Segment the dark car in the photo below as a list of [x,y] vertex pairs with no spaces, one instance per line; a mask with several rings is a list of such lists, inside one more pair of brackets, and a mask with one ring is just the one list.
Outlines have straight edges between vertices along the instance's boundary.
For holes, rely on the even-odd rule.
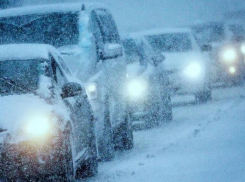
[[94,124],[93,113],[91,108],[84,88],[77,79],[72,76],[62,60],[61,56],[57,50],[51,46],[40,44],[12,44],[12,45],[0,45],[0,147],[0,178],[9,180],[24,179],[32,180],[45,179],[51,177],[57,177],[57,181],[72,181],[77,178],[93,175],[97,173],[97,150],[94,129]]

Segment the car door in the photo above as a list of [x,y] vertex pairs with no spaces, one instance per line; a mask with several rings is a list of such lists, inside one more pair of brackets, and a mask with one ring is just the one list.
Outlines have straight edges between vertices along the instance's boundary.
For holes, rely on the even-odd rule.
[[[75,164],[82,162],[81,160],[86,158],[86,155],[89,155],[89,147],[91,144],[91,138],[93,137],[91,133],[92,127],[91,122],[93,119],[91,109],[86,97],[82,94],[80,95],[68,98],[65,98],[64,101],[69,108],[71,113],[70,117],[71,117],[72,128],[73,146],[74,158]],[[54,74],[54,78],[57,85],[61,94],[61,89],[64,84],[68,82],[68,78],[67,80],[65,73],[65,70],[61,69],[61,68],[54,59],[53,57],[52,65]]]

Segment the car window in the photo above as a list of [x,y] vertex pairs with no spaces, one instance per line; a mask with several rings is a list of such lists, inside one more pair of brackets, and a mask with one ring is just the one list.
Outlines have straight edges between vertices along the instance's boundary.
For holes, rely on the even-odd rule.
[[142,43],[137,44],[135,41],[136,40],[130,39],[126,39],[122,41],[124,47],[126,58],[127,64],[128,64],[139,61],[141,63],[139,64],[144,64],[144,60],[146,59],[145,49]]
[[149,42],[152,46],[155,51],[160,52],[182,52],[191,51],[193,46],[191,40],[190,34],[188,33],[168,33],[166,34],[154,35],[146,37]]
[[69,69],[67,67],[65,63],[62,58],[58,57],[59,63],[63,70],[64,70],[66,74],[71,75],[71,73]]
[[52,70],[53,70],[54,78],[55,81],[58,87],[60,87],[60,88],[67,82],[65,77],[64,76],[64,75],[56,62],[54,58],[51,58]]
[[95,10],[96,16],[97,14],[97,18],[99,25],[101,34],[103,37],[103,42],[106,43],[120,43],[120,39],[116,26],[115,21],[113,19],[112,15],[105,10]]
[[39,15],[31,14],[33,15],[28,15],[13,17],[9,17],[0,19],[0,32],[5,36],[0,36],[0,44],[19,43],[43,43],[52,45],[58,47],[69,45],[78,44],[79,31],[78,30],[78,13],[68,12],[70,13],[51,13]]
[[215,23],[211,24],[207,24],[195,26],[193,28],[194,33],[195,37],[197,40],[199,44],[208,43],[216,42],[220,42],[224,41],[225,37],[225,28],[224,24],[220,23]]

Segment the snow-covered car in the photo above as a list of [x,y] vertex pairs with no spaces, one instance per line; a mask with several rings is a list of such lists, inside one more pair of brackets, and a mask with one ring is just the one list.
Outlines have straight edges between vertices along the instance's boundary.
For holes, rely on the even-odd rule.
[[132,34],[123,39],[123,44],[125,52],[127,65],[127,75],[128,81],[126,87],[126,91],[128,98],[128,103],[130,107],[130,112],[133,120],[138,119],[136,120],[143,119],[147,127],[151,127],[155,124],[160,124],[164,121],[172,120],[172,108],[171,103],[169,83],[168,76],[162,65],[164,58],[161,54],[155,54],[151,47],[143,37],[136,34]]
[[143,33],[146,39],[153,48],[154,52],[160,53],[165,56],[164,66],[168,73],[172,90],[177,94],[194,94],[197,101],[205,102],[211,99],[211,91],[209,69],[209,57],[202,54],[192,34],[190,29],[180,28],[176,28],[174,29],[164,29],[148,31]]
[[53,4],[9,9],[0,11],[0,31],[5,35],[0,37],[0,43],[25,42],[39,42],[52,45],[58,49],[62,55],[67,66],[76,77],[86,84],[85,87],[95,115],[96,123],[96,133],[98,144],[98,155],[101,160],[111,160],[114,156],[114,148],[121,148],[128,149],[133,147],[133,135],[128,118],[123,90],[123,86],[126,81],[126,66],[119,34],[114,20],[111,14],[105,6],[100,4],[75,3],[61,4]]
[[245,38],[244,40],[245,31],[242,25],[237,22],[208,22],[204,23],[197,24],[192,26],[192,30],[197,41],[202,50],[210,53],[210,57],[212,61],[213,72],[212,75],[213,82],[237,83],[241,83],[245,76],[245,65],[244,61],[245,53]]
[[93,112],[84,87],[79,83],[80,81],[71,75],[68,69],[65,65],[59,52],[54,47],[43,44],[10,44],[0,46],[0,149],[0,180],[6,179],[10,181],[20,179],[37,180],[57,176],[56,181],[73,181],[74,178],[79,178],[96,174],[98,166],[97,159],[97,149],[95,135]]

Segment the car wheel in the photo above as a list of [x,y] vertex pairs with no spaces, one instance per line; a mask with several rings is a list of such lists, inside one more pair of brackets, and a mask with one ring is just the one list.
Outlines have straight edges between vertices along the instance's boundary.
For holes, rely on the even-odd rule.
[[105,99],[105,104],[104,117],[104,121],[103,134],[101,138],[99,138],[98,149],[99,147],[99,159],[102,161],[108,161],[112,160],[115,156],[115,152],[113,138],[113,132],[110,115],[110,105],[109,96],[106,96]]
[[133,135],[133,131],[132,127],[131,118],[129,114],[129,112],[125,118],[124,122],[118,128],[114,134],[114,145],[116,150],[128,150],[133,148],[134,144]]
[[163,112],[162,110],[162,115],[159,117],[162,118],[163,121],[171,121],[173,119],[172,110],[171,98],[169,95],[166,99],[165,97],[165,101],[164,108],[162,108]]
[[98,168],[97,151],[97,145],[94,128],[94,121],[93,123],[94,118],[92,116],[91,120],[93,120],[89,123],[91,124],[90,130],[91,128],[90,133],[91,133],[90,138],[89,151],[90,155],[89,159],[84,162],[82,166],[78,169],[77,168],[76,176],[79,178],[84,178],[93,176],[97,174],[98,172]]
[[132,123],[130,119],[131,117],[128,115],[127,115],[123,124],[122,137],[122,146],[124,150],[128,150],[133,148],[134,144],[133,134]]
[[97,157],[95,158],[90,158],[84,162],[84,164],[78,169],[77,170],[76,177],[80,179],[81,178],[91,177],[96,175],[98,172],[98,164]]

